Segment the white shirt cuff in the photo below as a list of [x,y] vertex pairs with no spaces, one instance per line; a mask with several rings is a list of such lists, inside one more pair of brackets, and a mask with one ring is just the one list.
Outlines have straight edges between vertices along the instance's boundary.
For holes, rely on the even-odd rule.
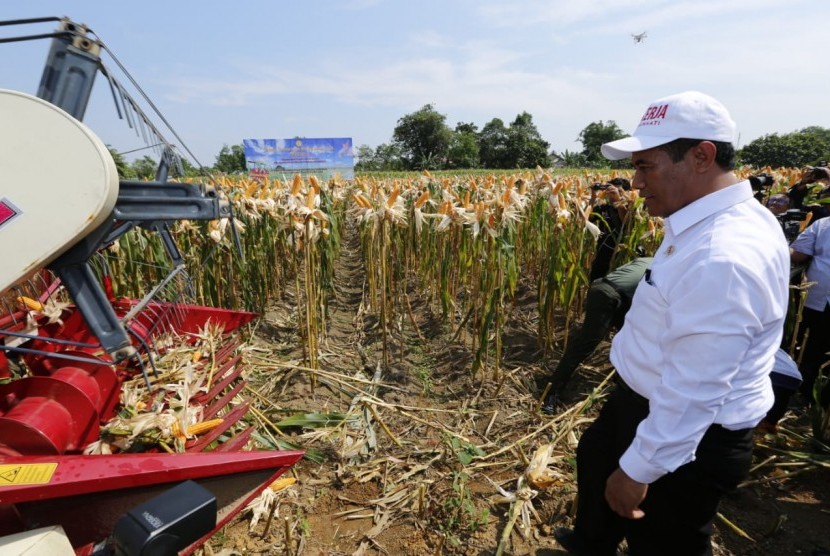
[[619,461],[619,466],[629,477],[635,481],[646,484],[651,484],[667,473],[666,471],[655,467],[642,457],[633,447],[629,447]]

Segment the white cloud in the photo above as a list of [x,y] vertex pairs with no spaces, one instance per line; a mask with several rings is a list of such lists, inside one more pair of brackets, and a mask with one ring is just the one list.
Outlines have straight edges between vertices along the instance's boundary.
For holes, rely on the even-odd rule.
[[[728,105],[740,127],[743,143],[773,131],[786,132],[809,125],[830,126],[824,100],[830,81],[826,76],[821,32],[811,24],[819,14],[808,11],[804,0],[794,0],[785,6],[774,0],[632,0],[625,3],[609,0],[567,1],[466,2],[470,23],[448,31],[433,22],[378,29],[377,36],[356,36],[354,43],[327,49],[297,64],[285,56],[265,57],[258,52],[239,55],[212,78],[185,71],[165,84],[171,88],[165,97],[177,103],[265,112],[280,122],[325,128],[326,113],[332,127],[349,128],[386,142],[395,124],[392,112],[399,117],[429,103],[446,116],[449,125],[469,120],[481,126],[495,116],[509,122],[522,110],[531,113],[543,136],[558,150],[580,148],[574,141],[580,130],[595,120],[614,120],[629,132],[647,103],[657,97],[691,88],[711,93]],[[648,39],[635,46],[629,33],[648,31]],[[368,10],[373,0],[356,0],[343,5]],[[829,2],[817,10],[827,13]]]

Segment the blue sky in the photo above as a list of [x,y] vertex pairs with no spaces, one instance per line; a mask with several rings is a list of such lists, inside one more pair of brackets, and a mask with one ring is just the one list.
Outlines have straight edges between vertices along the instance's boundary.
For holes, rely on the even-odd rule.
[[[227,1],[30,0],[3,3],[2,20],[60,15],[89,26],[130,72],[202,165],[211,165],[223,145],[241,144],[244,138],[352,137],[355,145],[389,143],[397,120],[431,102],[452,127],[463,121],[482,126],[496,116],[508,124],[521,112],[528,111],[543,136],[555,150],[579,151],[578,133],[592,121],[613,120],[630,133],[650,100],[692,88],[720,98],[738,124],[741,145],[770,132],[787,133],[813,124],[830,128],[830,72],[827,65],[826,22],[830,16],[830,1],[818,0],[455,0]],[[0,45],[0,87],[36,93],[49,43],[41,41]],[[99,77],[84,121],[107,143],[122,152],[143,147],[145,142],[118,119],[105,81]],[[0,37],[51,32],[55,23],[0,28]],[[636,45],[630,34],[646,31],[647,38]],[[139,150],[129,158],[153,153]],[[107,67],[116,65],[105,55]]]

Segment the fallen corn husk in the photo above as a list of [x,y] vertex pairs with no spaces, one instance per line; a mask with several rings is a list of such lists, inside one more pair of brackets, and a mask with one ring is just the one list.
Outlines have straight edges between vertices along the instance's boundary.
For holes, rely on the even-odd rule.
[[[253,513],[249,526],[249,530],[253,530],[263,516],[269,516],[272,512],[272,507],[278,502],[279,494],[297,482],[295,477],[281,477],[273,482],[267,487],[253,500],[247,505],[244,511],[252,511]],[[274,514],[278,515],[278,510],[275,509]],[[289,491],[295,496],[297,492]]]
[[548,444],[539,447],[526,468],[524,475],[529,485],[536,489],[545,489],[555,484],[560,484],[564,481],[560,475],[548,467],[553,451],[553,444]]

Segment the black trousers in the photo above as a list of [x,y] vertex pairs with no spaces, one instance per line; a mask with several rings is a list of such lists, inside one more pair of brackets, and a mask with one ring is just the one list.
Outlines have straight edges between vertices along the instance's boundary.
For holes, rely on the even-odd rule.
[[625,519],[614,513],[606,502],[604,493],[607,479],[618,466],[619,459],[633,440],[638,424],[648,413],[648,401],[624,386],[618,386],[607,400],[595,422],[582,434],[577,451],[578,507],[574,531],[594,555],[614,555],[618,544],[625,538],[632,556],[699,556],[712,554],[710,538],[713,530],[713,522],[722,494],[733,490],[749,473],[753,443],[752,429],[731,431],[714,424],[708,429],[698,447],[695,460],[662,477],[650,485],[645,499],[640,506],[646,516],[638,520]]
[[[808,399],[813,400],[813,387],[821,367],[830,357],[827,353],[830,349],[830,304],[828,304],[823,311],[819,311],[805,307],[802,313],[802,329],[810,333],[802,356],[800,369],[803,376],[801,391]],[[827,387],[820,395],[822,405],[830,404],[830,387]]]
[[620,327],[631,302],[612,285],[602,278],[592,283],[587,294],[584,321],[580,329],[569,339],[565,352],[549,380],[555,393],[567,385],[578,366],[592,353],[601,341],[605,338],[612,326]]

